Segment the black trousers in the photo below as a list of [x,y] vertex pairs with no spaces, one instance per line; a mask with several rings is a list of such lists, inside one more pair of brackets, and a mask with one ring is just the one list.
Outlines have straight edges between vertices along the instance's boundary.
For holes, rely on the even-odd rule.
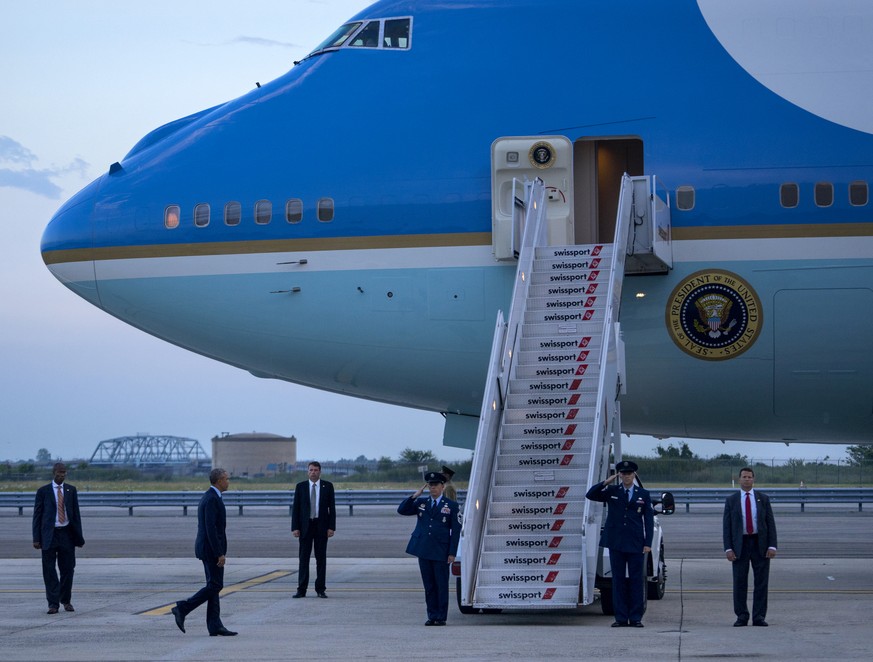
[[75,546],[72,541],[67,527],[55,528],[52,538],[52,542],[48,549],[42,549],[42,569],[48,606],[57,608],[61,604],[67,604],[71,602],[71,592],[76,561],[75,554]]
[[626,552],[616,549],[610,548],[609,553],[612,578],[614,616],[615,621],[620,623],[635,622],[641,622],[644,611],[644,579],[643,575],[645,555],[641,552]]
[[753,536],[743,536],[743,546],[738,558],[732,563],[733,577],[733,595],[734,611],[738,619],[747,621],[749,617],[747,601],[749,568],[751,564],[754,577],[752,620],[756,621],[765,620],[768,602],[768,589],[770,560],[760,551],[757,534]]
[[316,570],[315,589],[317,593],[326,592],[326,554],[328,538],[326,529],[320,524],[318,519],[311,519],[305,533],[301,532],[299,540],[299,555],[298,584],[297,591],[306,594],[309,582],[309,567],[311,555],[314,547],[316,562]]
[[220,605],[219,594],[223,587],[224,567],[217,566],[215,558],[210,560],[202,560],[206,581],[206,585],[195,594],[186,600],[177,602],[176,606],[184,617],[202,604],[207,602],[206,621],[208,633],[212,634],[222,629],[223,625],[220,616]]
[[437,561],[419,558],[419,566],[425,593],[428,620],[446,621],[448,612],[450,567],[446,559]]

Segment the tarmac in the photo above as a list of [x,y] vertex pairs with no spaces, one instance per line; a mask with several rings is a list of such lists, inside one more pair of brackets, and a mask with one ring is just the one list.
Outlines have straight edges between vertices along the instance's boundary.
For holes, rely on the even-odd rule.
[[[88,517],[85,532],[98,541],[104,528],[127,540],[127,554],[113,558],[79,555],[73,595],[76,612],[47,616],[38,553],[14,557],[8,536],[0,536],[0,660],[160,661],[347,659],[408,660],[421,657],[458,660],[551,660],[555,659],[702,660],[739,658],[773,660],[869,660],[869,607],[873,593],[873,567],[869,552],[853,558],[814,557],[795,554],[772,561],[768,627],[732,628],[731,571],[723,557],[679,542],[692,531],[717,530],[721,514],[712,512],[697,515],[675,515],[664,524],[681,556],[668,554],[668,585],[664,600],[650,601],[642,629],[613,630],[597,603],[573,610],[461,615],[452,599],[447,628],[424,627],[425,606],[416,560],[401,553],[412,523],[388,512],[339,520],[338,537],[344,530],[353,549],[355,531],[391,530],[390,541],[398,552],[390,557],[370,557],[368,544],[361,543],[359,556],[332,556],[328,548],[328,599],[291,599],[297,585],[296,543],[291,543],[262,557],[237,558],[229,556],[222,602],[222,619],[227,627],[240,633],[235,637],[208,637],[203,606],[188,616],[185,635],[178,630],[168,610],[175,602],[194,593],[203,585],[202,564],[191,556],[141,557],[137,549],[150,543],[156,529],[189,531],[191,517]],[[832,522],[844,517],[853,525],[842,530],[853,550],[872,539],[873,519],[865,513],[801,515],[777,512],[781,546],[797,545],[793,539],[833,530]],[[1,516],[0,529],[18,534],[29,529],[30,518]],[[243,526],[264,529],[268,517],[244,517],[227,527],[240,533]]]

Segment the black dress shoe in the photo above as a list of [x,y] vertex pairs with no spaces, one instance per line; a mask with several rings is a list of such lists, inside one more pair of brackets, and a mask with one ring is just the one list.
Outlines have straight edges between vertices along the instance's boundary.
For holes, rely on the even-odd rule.
[[170,610],[173,615],[177,626],[184,634],[186,632],[184,625],[185,616],[181,614],[181,613],[176,605]]
[[51,608],[50,606],[46,613],[49,614],[57,614],[59,611],[58,607],[52,606]]
[[743,627],[748,625],[748,621],[747,620],[739,619],[739,618],[734,622],[733,627]]
[[642,628],[644,627],[643,623],[639,621],[632,621],[629,623],[629,627]]
[[298,591],[291,597],[296,598],[304,598],[306,595],[306,593],[304,592]]
[[620,627],[627,627],[628,625],[627,623],[623,622],[617,622],[617,621],[613,623],[612,622],[611,627],[615,628]]
[[226,628],[222,628],[214,632],[210,633],[210,636],[236,636],[238,633],[234,631],[231,631]]
[[74,612],[75,610],[72,604],[70,603],[64,603],[63,606],[65,611],[70,612]]
[[446,625],[446,621],[442,620],[437,620],[433,622],[434,627],[435,626],[444,626]]
[[437,622],[431,619],[429,619],[423,624],[426,626],[434,626],[436,623]]
[[765,620],[761,619],[762,620],[753,621],[753,626],[766,627],[768,627],[768,624]]
[[323,591],[317,593],[317,597],[322,598],[327,598],[329,597],[325,594],[327,593]]

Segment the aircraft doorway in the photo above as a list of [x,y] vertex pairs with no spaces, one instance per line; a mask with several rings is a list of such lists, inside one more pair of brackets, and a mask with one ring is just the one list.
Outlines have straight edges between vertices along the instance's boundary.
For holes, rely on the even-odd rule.
[[637,138],[601,138],[582,138],[573,145],[574,199],[574,228],[576,244],[611,242],[614,235],[622,175],[626,172],[629,176],[640,176],[644,174],[643,153],[643,142]]

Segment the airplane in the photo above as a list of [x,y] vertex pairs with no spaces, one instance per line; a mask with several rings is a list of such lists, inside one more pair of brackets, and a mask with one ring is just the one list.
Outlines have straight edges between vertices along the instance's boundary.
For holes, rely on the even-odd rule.
[[656,176],[671,204],[670,267],[626,277],[621,304],[627,391],[622,397],[621,432],[666,437],[855,444],[873,439],[873,237],[869,184],[873,176],[873,5],[859,1],[583,0],[383,0],[353,16],[285,74],[237,98],[158,127],[57,211],[44,232],[40,251],[48,268],[69,289],[109,314],[168,342],[264,377],[446,415],[445,444],[472,449],[497,311],[509,307],[517,267],[494,218],[493,157],[499,139],[524,137],[536,175],[536,144],[563,144],[567,165],[561,182],[550,186],[548,207],[567,213],[566,243],[610,242],[622,174]]

